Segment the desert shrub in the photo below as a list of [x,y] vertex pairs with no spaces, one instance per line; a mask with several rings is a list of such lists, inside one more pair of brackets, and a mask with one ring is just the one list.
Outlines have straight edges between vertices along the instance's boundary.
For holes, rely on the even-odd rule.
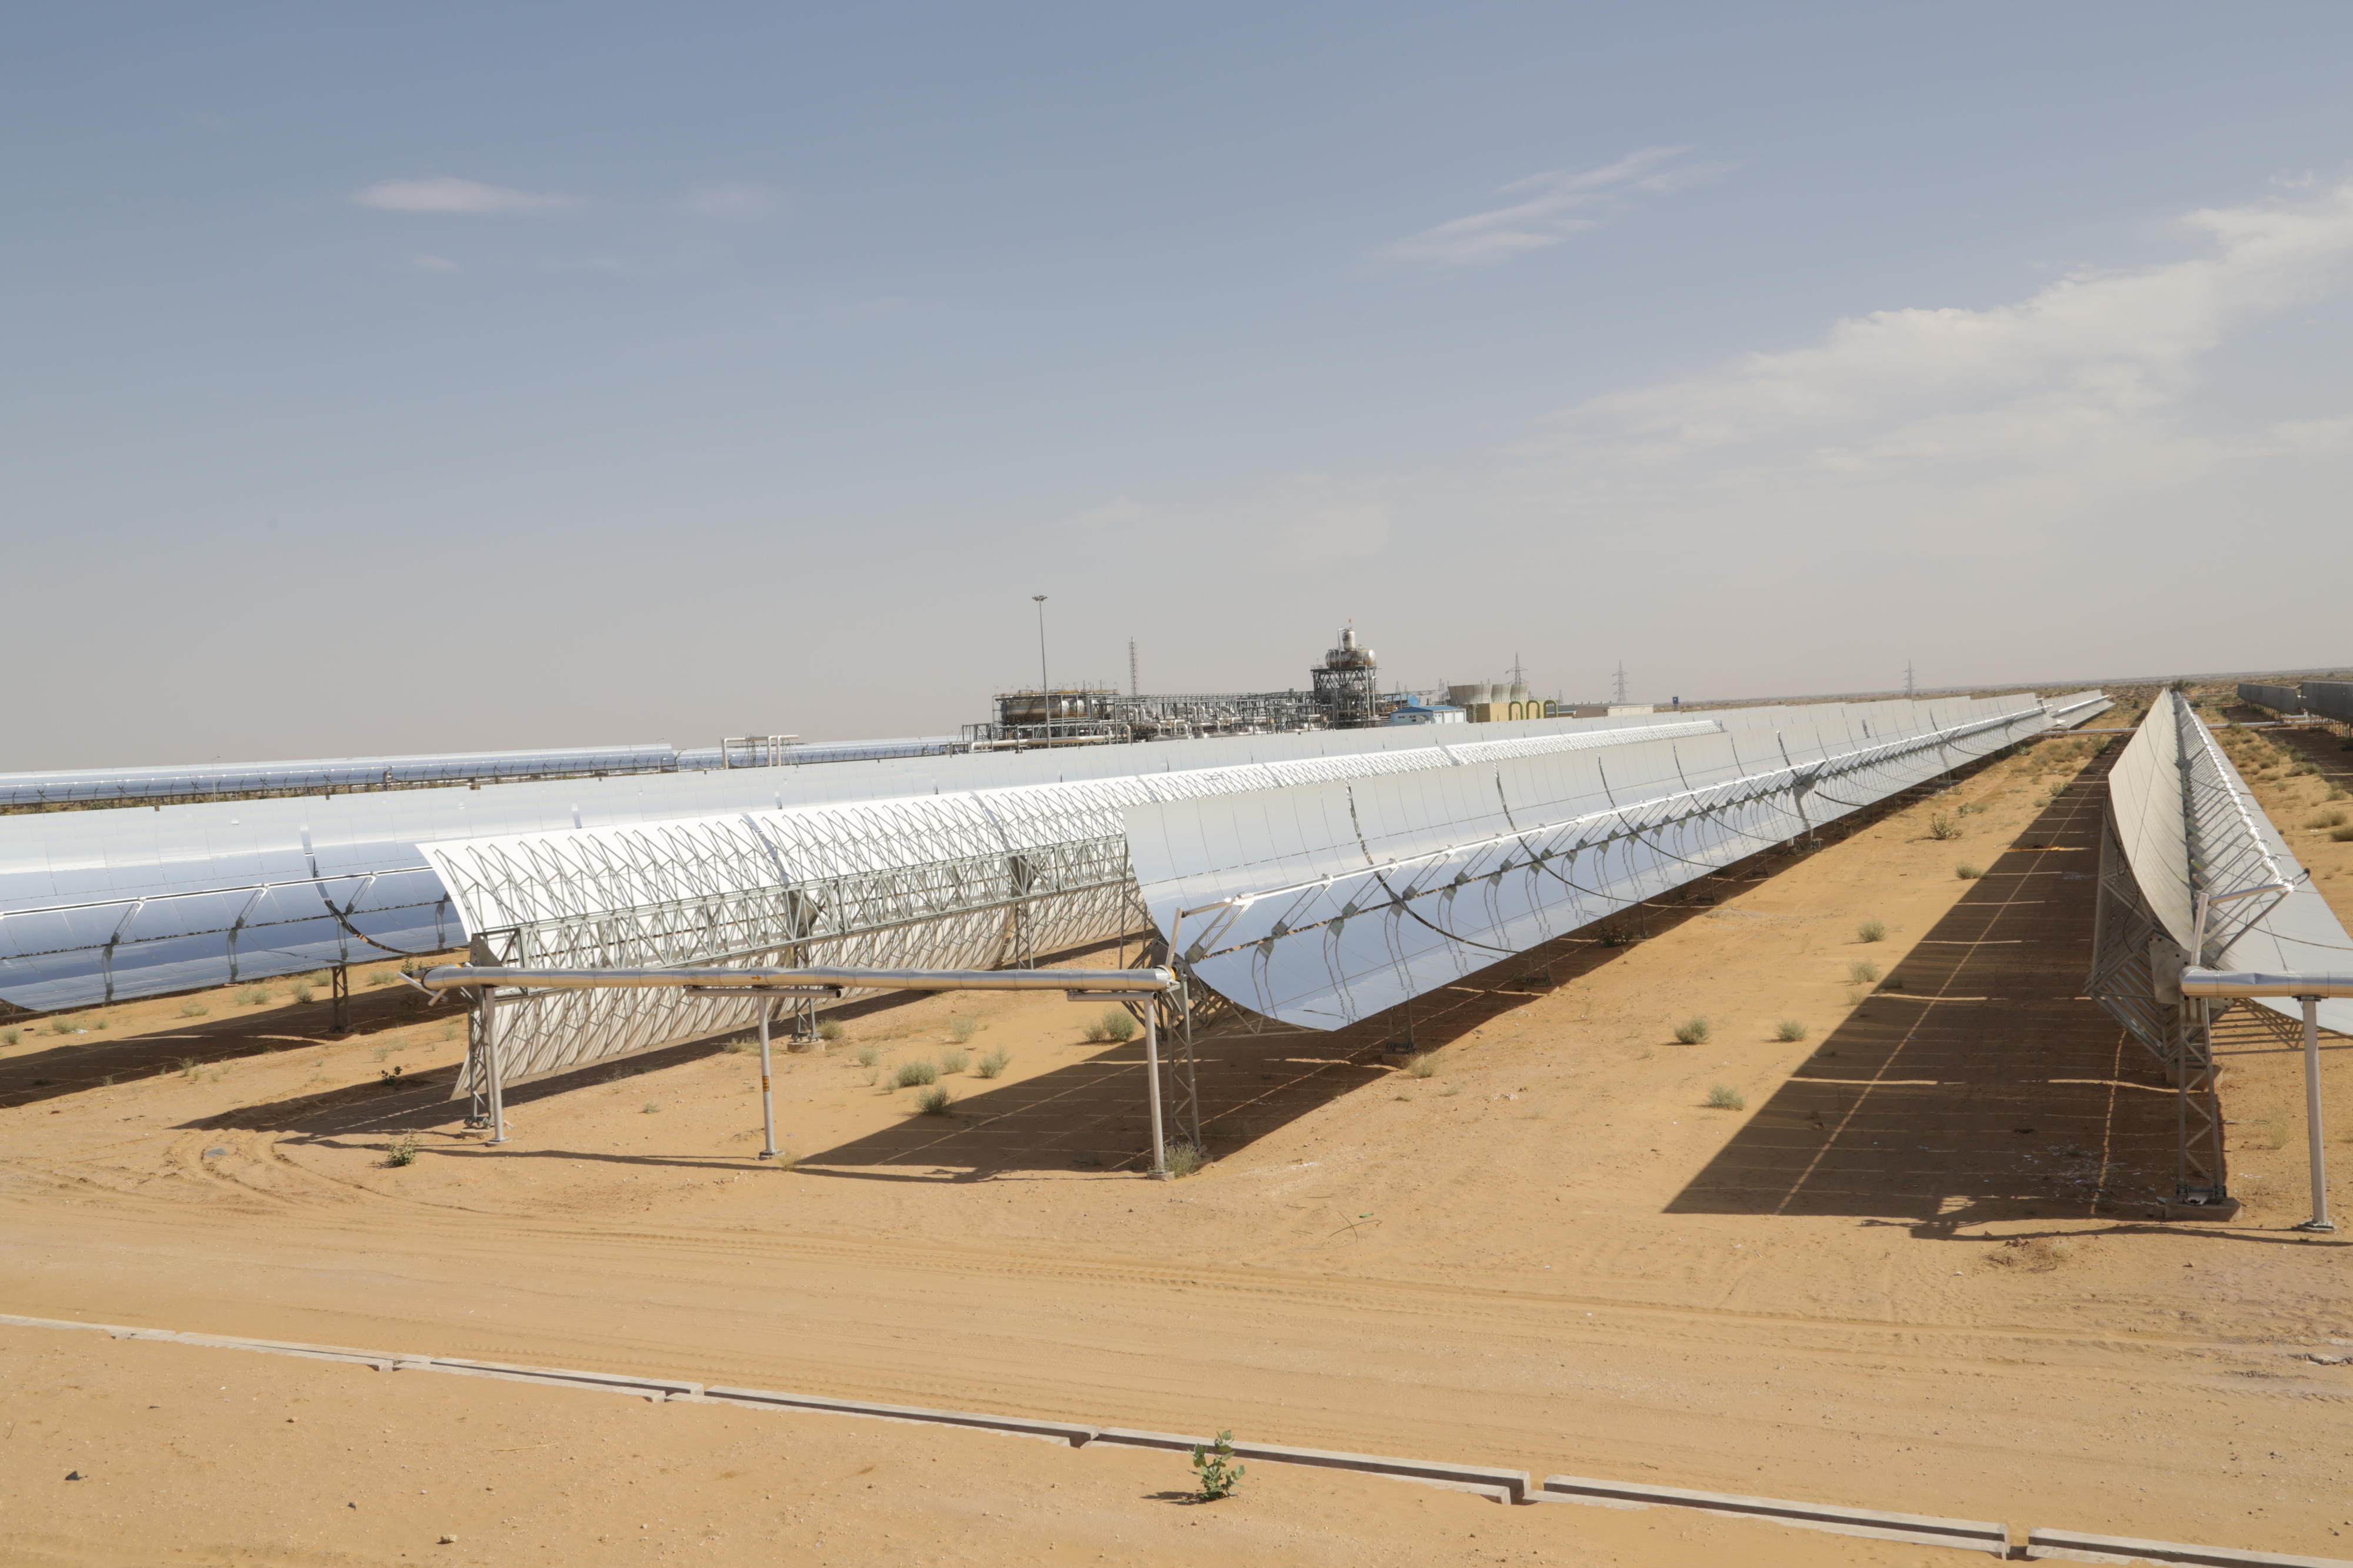
[[659,1101],[648,1101],[641,1108],[641,1114],[658,1114],[663,1110]]
[[950,1019],[948,1029],[949,1037],[955,1045],[966,1045],[979,1030],[977,1021],[968,1016],[959,1016]]
[[854,1058],[859,1066],[866,1068],[872,1068],[879,1062],[881,1055],[880,1047],[871,1044],[862,1045],[857,1048]]
[[1100,1021],[1104,1037],[1110,1041],[1124,1042],[1133,1038],[1138,1033],[1138,1026],[1134,1017],[1124,1008],[1114,1007],[1105,1011]]
[[723,1042],[722,1048],[727,1054],[745,1054],[754,1051],[757,1046],[756,1039],[741,1037],[736,1037]]
[[364,983],[371,987],[385,985],[394,983],[396,978],[396,971],[390,969],[378,969],[369,973]]
[[391,1167],[407,1166],[414,1163],[419,1151],[417,1139],[413,1134],[404,1136],[386,1148],[385,1164]]
[[987,1079],[992,1079],[999,1077],[1009,1064],[1009,1054],[1002,1049],[987,1052],[980,1058],[973,1068],[975,1076]]
[[[75,1026],[71,1021],[61,1016],[48,1018],[46,1026],[48,1033],[58,1036],[68,1036],[74,1032]],[[184,1006],[183,1013],[187,1012]]]
[[[200,1001],[191,1000],[183,1004],[179,1009],[180,1016],[186,1017],[196,1017],[208,1016],[209,1007]],[[62,1033],[67,1031],[59,1028],[57,1032]]]
[[1434,1053],[1421,1053],[1414,1056],[1408,1064],[1407,1070],[1414,1079],[1426,1079],[1435,1075],[1437,1067]]
[[1794,1019],[1782,1019],[1777,1024],[1775,1035],[1776,1039],[1782,1042],[1798,1042],[1806,1039],[1810,1031],[1809,1026],[1804,1021]]
[[1219,1431],[1213,1445],[1193,1447],[1190,1462],[1198,1479],[1198,1498],[1204,1502],[1217,1500],[1231,1495],[1240,1483],[1246,1472],[1245,1467],[1232,1463],[1232,1430]]
[[1957,839],[1962,836],[1962,827],[1953,816],[1940,813],[1932,817],[1928,837],[1938,841],[1948,841]]
[[236,1002],[247,1005],[257,1005],[268,1003],[272,997],[268,988],[259,985],[248,985],[236,993]]
[[1972,864],[1963,863],[1955,867],[1955,875],[1958,879],[1972,880],[1979,879],[1983,874],[1982,868]]
[[11,1027],[5,1030],[0,1030],[0,1045],[13,1047],[20,1043],[22,1037],[21,1029]]
[[828,1042],[837,1041],[842,1038],[845,1033],[844,1027],[839,1021],[831,1019],[823,1019],[818,1023],[818,1033],[820,1038]]
[[942,1074],[950,1075],[965,1072],[970,1065],[969,1054],[962,1050],[950,1050],[941,1053],[939,1059],[939,1068]]
[[1694,1016],[1688,1019],[1675,1028],[1674,1037],[1679,1043],[1688,1045],[1705,1043],[1710,1037],[1713,1029],[1710,1021],[1704,1016]]
[[1865,943],[1878,942],[1886,939],[1887,928],[1882,921],[1874,918],[1864,921],[1857,927],[1857,936],[1859,941]]
[[1733,1086],[1718,1083],[1711,1087],[1705,1100],[1707,1108],[1735,1110],[1746,1110],[1746,1095]]
[[294,1000],[301,1004],[308,1004],[313,1001],[314,994],[311,984],[306,981],[299,984],[293,989],[292,995]]
[[2334,842],[2353,842],[2353,825],[2339,826],[2330,830],[2329,837]]
[[1166,1144],[1163,1151],[1164,1163],[1172,1177],[1180,1179],[1196,1173],[1201,1166],[1203,1160],[1202,1150],[1188,1142],[1179,1141]]
[[2342,825],[2347,821],[2348,814],[2342,807],[2322,812],[2308,819],[2305,825],[2309,829],[2323,829]]
[[892,1079],[897,1088],[906,1088],[934,1085],[939,1075],[937,1065],[928,1060],[911,1060],[898,1064]]
[[954,1102],[954,1097],[945,1088],[933,1087],[925,1089],[918,1098],[918,1105],[923,1115],[944,1116],[949,1113]]

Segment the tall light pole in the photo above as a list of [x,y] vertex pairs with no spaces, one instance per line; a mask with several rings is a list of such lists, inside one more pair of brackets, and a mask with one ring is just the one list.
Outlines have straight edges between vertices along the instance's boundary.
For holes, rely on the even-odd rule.
[[1050,746],[1053,712],[1053,708],[1048,682],[1046,633],[1042,609],[1048,595],[1039,594],[1031,595],[1037,605],[1040,662],[1040,696],[1046,720],[1046,741]]

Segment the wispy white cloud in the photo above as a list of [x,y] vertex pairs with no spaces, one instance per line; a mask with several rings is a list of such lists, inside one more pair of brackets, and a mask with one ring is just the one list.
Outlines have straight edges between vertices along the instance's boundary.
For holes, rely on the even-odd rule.
[[2353,271],[2353,183],[2305,195],[2187,214],[2182,226],[2205,241],[2204,254],[2140,268],[2078,271],[2017,302],[1981,309],[1928,308],[1886,310],[1840,321],[1812,346],[1747,356],[1705,375],[1595,397],[1558,416],[1541,455],[1574,468],[1587,485],[1734,486],[1755,495],[1819,481],[1925,487],[1941,502],[1988,484],[2073,498],[2193,478],[2235,458],[2318,451],[2345,441],[2353,425],[2331,416],[2236,433],[2197,428],[2182,416],[2201,361],[2243,326],[2341,289]]
[[717,183],[696,186],[677,202],[678,210],[690,216],[714,222],[752,225],[772,222],[786,211],[784,194],[767,185],[746,183]]
[[454,273],[461,270],[459,264],[448,258],[435,255],[420,253],[412,258],[410,265],[418,270],[439,273]]
[[1501,187],[1496,195],[1519,197],[1509,205],[1454,219],[1384,246],[1376,254],[1376,259],[1388,264],[1444,269],[1493,265],[1560,244],[1575,234],[1599,228],[1620,216],[1637,196],[1669,194],[1721,175],[1730,166],[1686,161],[1687,148],[1658,147],[1638,151],[1609,165],[1581,172],[1556,171],[1540,174]]
[[384,211],[438,215],[504,215],[550,212],[578,206],[578,199],[568,195],[531,193],[463,178],[435,177],[382,182],[353,192],[350,198],[355,204]]

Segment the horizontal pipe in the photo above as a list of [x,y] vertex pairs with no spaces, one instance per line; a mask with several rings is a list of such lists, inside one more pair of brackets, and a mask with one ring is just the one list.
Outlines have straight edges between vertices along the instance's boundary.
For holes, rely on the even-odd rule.
[[1166,992],[1176,984],[1173,973],[1166,968],[1099,970],[892,970],[841,967],[545,969],[444,964],[413,977],[421,988],[438,992],[495,985],[551,990],[596,989],[730,988],[748,991],[818,985],[875,990],[954,990]]
[[2213,998],[2316,997],[2353,997],[2353,973],[2297,973],[2226,972],[2190,967],[2181,973],[2180,989],[2184,995]]

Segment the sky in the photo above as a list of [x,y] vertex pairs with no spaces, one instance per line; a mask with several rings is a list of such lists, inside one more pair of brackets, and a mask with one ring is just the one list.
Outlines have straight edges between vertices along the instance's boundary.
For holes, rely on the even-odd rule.
[[0,17],[0,770],[596,743],[779,732],[833,738],[947,732],[1039,675],[1038,593],[1050,679],[1127,685],[1131,638],[1145,691],[1297,687],[1347,623],[1407,688],[1525,675],[1539,693],[1600,698],[1621,660],[1636,700],[1863,690],[2116,675],[2346,665],[2353,516],[2353,6],[2322,4],[1293,5],[118,5],[98,0]]

